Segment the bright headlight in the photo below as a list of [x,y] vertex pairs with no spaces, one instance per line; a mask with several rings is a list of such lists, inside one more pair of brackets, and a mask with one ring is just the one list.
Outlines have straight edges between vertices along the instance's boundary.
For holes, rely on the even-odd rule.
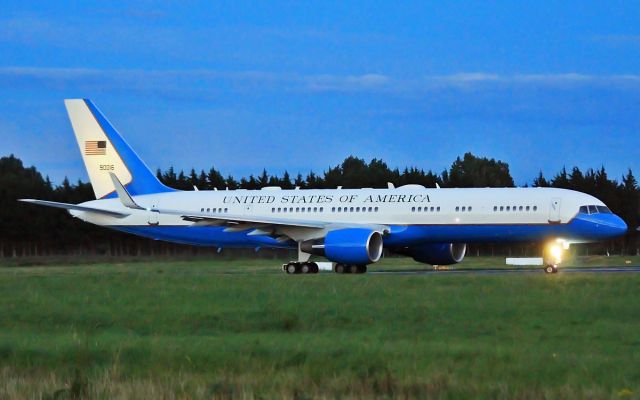
[[562,255],[562,248],[558,245],[552,245],[550,249],[551,255],[554,257],[558,259],[560,259]]

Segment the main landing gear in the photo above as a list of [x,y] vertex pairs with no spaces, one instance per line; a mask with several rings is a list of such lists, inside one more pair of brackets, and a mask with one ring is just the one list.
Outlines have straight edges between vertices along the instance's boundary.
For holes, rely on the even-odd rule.
[[313,262],[295,262],[293,261],[283,265],[283,271],[289,274],[314,274],[319,272],[319,268],[317,263]]
[[553,265],[549,264],[551,265],[546,265],[544,268],[545,273],[550,274],[559,272],[558,271],[558,267],[557,265]]
[[352,265],[337,263],[334,268],[334,272],[341,274],[346,273],[354,273],[359,274],[366,273],[367,271],[367,266],[365,265]]

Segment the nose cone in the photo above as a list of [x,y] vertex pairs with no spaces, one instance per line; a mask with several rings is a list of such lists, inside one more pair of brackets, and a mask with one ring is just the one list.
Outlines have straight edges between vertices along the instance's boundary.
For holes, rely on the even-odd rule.
[[614,214],[598,214],[594,215],[591,215],[590,221],[595,224],[595,228],[602,237],[615,237],[624,235],[627,231],[628,228],[627,225],[622,218]]

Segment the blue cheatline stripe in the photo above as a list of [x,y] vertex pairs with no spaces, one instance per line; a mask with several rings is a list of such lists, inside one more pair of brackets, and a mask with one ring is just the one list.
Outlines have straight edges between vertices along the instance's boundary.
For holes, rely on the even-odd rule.
[[[85,103],[119,155],[130,172],[132,176],[132,181],[125,186],[131,195],[138,195],[158,193],[175,191],[175,189],[170,188],[161,183],[157,178],[128,144],[97,108],[89,99],[84,99]],[[113,198],[117,196],[114,191],[102,198]]]

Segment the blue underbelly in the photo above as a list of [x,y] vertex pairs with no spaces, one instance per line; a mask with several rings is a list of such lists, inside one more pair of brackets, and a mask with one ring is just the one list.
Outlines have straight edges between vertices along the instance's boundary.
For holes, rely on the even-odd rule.
[[[514,242],[537,241],[560,237],[569,240],[599,240],[608,238],[612,234],[604,227],[600,227],[590,222],[577,218],[566,224],[462,225],[415,225],[405,226],[397,225],[391,226],[391,233],[384,238],[384,244],[391,247],[404,246],[428,242],[462,242],[466,243],[483,242]],[[295,247],[295,241],[280,242],[269,236],[251,236],[247,235],[251,230],[240,232],[224,232],[224,227],[164,226],[146,226],[112,226],[111,228],[149,238],[160,240],[193,245],[227,247],[253,247],[262,246],[266,247],[287,248]]]

